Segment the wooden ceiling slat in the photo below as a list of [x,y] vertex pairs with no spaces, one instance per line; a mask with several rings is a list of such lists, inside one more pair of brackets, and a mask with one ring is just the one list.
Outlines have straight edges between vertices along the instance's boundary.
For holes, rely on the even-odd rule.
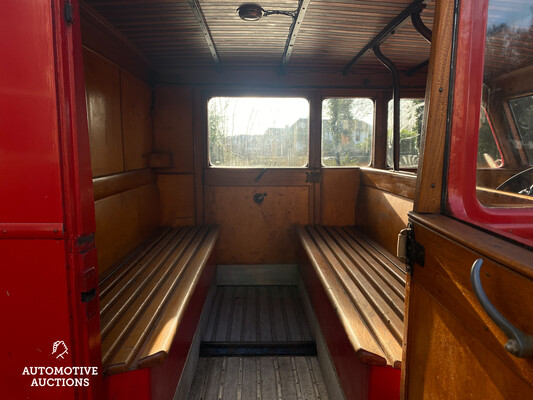
[[[155,68],[176,69],[209,65],[210,49],[187,0],[86,0],[91,6],[114,26],[145,54]],[[308,6],[296,40],[293,44],[288,68],[309,69],[319,68],[336,72],[392,19],[410,4],[413,0],[386,0],[378,2],[371,0],[311,0]],[[197,0],[203,14],[219,56],[225,65],[280,66],[292,21],[289,16],[271,15],[256,22],[247,22],[239,19],[235,8],[246,1],[236,2],[232,0]],[[422,62],[429,57],[429,46],[410,25],[404,24],[381,48],[400,67],[410,68],[418,62]],[[263,9],[292,11],[298,8],[299,0],[260,1]],[[431,30],[435,5],[431,0],[422,14],[423,21]],[[373,66],[382,70],[375,57],[366,57],[360,62],[366,66]]]

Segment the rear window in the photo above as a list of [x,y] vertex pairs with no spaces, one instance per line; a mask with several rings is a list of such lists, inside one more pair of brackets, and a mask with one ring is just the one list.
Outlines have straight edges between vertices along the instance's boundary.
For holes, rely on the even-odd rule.
[[208,138],[209,160],[211,166],[218,167],[304,167],[308,164],[309,144],[309,102],[303,98],[265,98],[243,97],[214,97],[208,101]]
[[359,166],[366,166],[370,165],[373,128],[374,110],[374,102],[368,98],[329,98],[323,100],[322,107],[322,165],[330,167]]
[[[402,98],[400,101],[400,154],[399,167],[409,169],[418,167],[420,147],[420,141],[424,109],[424,99],[414,99]],[[394,165],[393,160],[393,102],[391,99],[388,106],[387,150],[387,164],[392,167]]]

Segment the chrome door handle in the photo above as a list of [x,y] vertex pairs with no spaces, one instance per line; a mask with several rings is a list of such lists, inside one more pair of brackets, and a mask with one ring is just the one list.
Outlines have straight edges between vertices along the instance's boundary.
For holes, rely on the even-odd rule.
[[489,316],[508,337],[508,341],[505,345],[505,349],[514,356],[521,358],[527,358],[533,356],[533,336],[525,334],[508,321],[493,305],[488,298],[482,286],[480,276],[480,271],[483,261],[482,259],[478,259],[473,263],[470,276],[473,289],[476,296],[484,310],[486,311]]

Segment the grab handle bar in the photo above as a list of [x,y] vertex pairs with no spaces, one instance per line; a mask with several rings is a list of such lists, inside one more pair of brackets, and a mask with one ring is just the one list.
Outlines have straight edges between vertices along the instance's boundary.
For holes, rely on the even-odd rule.
[[505,345],[505,349],[514,356],[521,358],[527,358],[533,356],[533,336],[525,334],[508,321],[493,305],[488,298],[482,286],[480,275],[480,271],[483,261],[482,259],[478,259],[473,263],[471,271],[471,283],[475,294],[484,310],[486,311],[489,316],[507,336],[508,340]]

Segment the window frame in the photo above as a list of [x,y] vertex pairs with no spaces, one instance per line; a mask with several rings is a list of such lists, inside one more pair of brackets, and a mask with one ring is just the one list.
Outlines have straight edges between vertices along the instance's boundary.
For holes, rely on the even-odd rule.
[[[277,170],[290,169],[298,169],[296,170],[310,169],[312,164],[313,149],[312,128],[314,122],[313,111],[313,100],[308,91],[286,91],[282,92],[266,90],[256,91],[226,90],[211,91],[204,96],[203,109],[204,115],[203,120],[204,126],[205,150],[204,154],[205,158],[205,167],[211,169],[217,169],[221,170],[228,169],[251,170],[260,170],[273,169]],[[308,133],[307,144],[308,148],[306,165],[298,166],[269,166],[265,167],[259,166],[218,166],[211,163],[209,147],[210,147],[209,136],[209,102],[213,99],[218,97],[235,98],[294,98],[303,99],[307,101],[309,107],[308,122]]]
[[460,1],[458,24],[454,29],[458,30],[455,40],[455,65],[452,64],[452,81],[453,87],[451,101],[451,124],[448,129],[447,167],[445,213],[461,220],[529,246],[533,245],[533,229],[533,208],[485,207],[479,202],[476,191],[477,147],[479,124],[479,115],[482,98],[485,44],[488,12],[488,0]]
[[[376,101],[375,97],[362,95],[358,96],[350,95],[338,95],[332,94],[321,96],[319,101],[320,113],[319,124],[320,128],[318,132],[319,140],[318,156],[319,160],[319,167],[328,169],[339,168],[371,168],[374,156],[374,152],[376,129]],[[372,103],[372,118],[373,122],[372,124],[371,141],[370,156],[368,164],[364,165],[328,166],[323,163],[323,126],[324,106],[323,108],[324,101],[329,99],[369,99]]]
[[[390,103],[394,101],[392,98],[387,101],[386,129],[387,133],[385,141],[386,151],[385,157],[386,165],[386,169],[390,170],[394,170],[394,152],[392,152],[393,162],[392,166],[387,162],[388,156],[388,143],[389,133],[388,129],[389,119],[389,111],[388,113]],[[408,94],[400,97],[400,105],[402,100],[420,100],[424,101],[424,107],[426,107],[425,100],[425,96],[419,95],[420,96]],[[416,174],[418,170],[418,163],[416,167],[399,167],[398,171]],[[421,125],[420,138],[422,138],[423,128]],[[419,148],[419,163],[420,161],[420,152],[421,148]],[[422,118],[422,125],[424,121],[424,115]],[[400,164],[400,160],[398,160],[398,165]],[[400,118],[401,120],[401,113]]]

